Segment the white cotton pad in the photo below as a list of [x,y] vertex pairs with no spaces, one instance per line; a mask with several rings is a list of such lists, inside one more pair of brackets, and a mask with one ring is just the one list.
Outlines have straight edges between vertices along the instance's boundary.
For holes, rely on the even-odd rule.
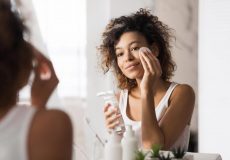
[[148,53],[152,53],[152,52],[149,48],[145,47],[141,47],[139,50],[139,53],[143,52]]
[[51,70],[49,66],[47,66],[49,65],[45,63],[41,63],[40,66],[40,79],[43,80],[49,80],[51,77]]
[[40,79],[43,80],[49,80],[51,77],[51,72],[46,72],[48,73],[41,73],[40,75]]

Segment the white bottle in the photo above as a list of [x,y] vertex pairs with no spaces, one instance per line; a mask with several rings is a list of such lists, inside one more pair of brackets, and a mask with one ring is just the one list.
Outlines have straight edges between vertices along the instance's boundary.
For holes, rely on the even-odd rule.
[[[105,92],[101,92],[96,95],[104,98],[102,99],[104,99],[106,104],[109,103],[111,105],[110,109],[118,108],[116,109],[118,109],[118,113],[120,113],[120,109],[119,106],[115,93],[112,91],[109,91]],[[124,121],[122,116],[117,120],[119,121],[119,125],[114,128],[114,132],[115,131],[120,135],[122,135],[125,131]]]
[[122,142],[122,160],[135,160],[136,153],[138,150],[138,142],[134,132],[131,125],[127,125],[126,128],[126,130],[123,136],[122,140],[121,144]]
[[122,149],[121,145],[120,141],[121,143],[121,137],[116,133],[118,132],[112,131],[112,133],[110,135],[109,141],[105,144],[104,155],[104,160],[122,160]]

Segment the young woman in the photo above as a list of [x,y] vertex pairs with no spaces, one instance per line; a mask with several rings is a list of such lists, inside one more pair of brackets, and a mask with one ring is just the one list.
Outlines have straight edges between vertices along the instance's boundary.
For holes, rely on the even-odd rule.
[[[188,148],[189,134],[189,126],[194,107],[195,97],[193,89],[188,84],[180,84],[170,81],[175,69],[175,65],[171,58],[170,43],[171,38],[170,30],[167,25],[163,24],[158,18],[145,9],[140,9],[139,11],[128,16],[123,16],[111,20],[104,31],[102,38],[103,41],[99,48],[101,55],[102,67],[105,73],[111,69],[114,73],[121,91],[118,95],[120,113],[116,110],[109,110],[110,104],[105,105],[104,112],[107,128],[112,129],[119,124],[118,119],[122,116],[126,125],[132,125],[141,146],[147,149],[151,148],[154,144],[161,145],[162,149],[169,150],[180,147],[186,149]],[[139,48],[146,47],[143,49]]]
[[[58,80],[56,76],[51,62],[34,48],[34,47],[25,41],[23,37],[25,32],[25,28],[21,20],[11,9],[10,1],[5,1],[1,0],[0,3],[0,79],[0,160],[11,160],[70,160],[72,156],[72,128],[70,120],[66,114],[57,110],[46,110],[45,107],[47,100],[58,83]],[[32,71],[35,73],[35,77],[31,87],[31,102],[32,106],[21,106],[17,104],[18,94],[19,90],[27,84],[29,76]],[[33,61],[37,63],[33,67]]]

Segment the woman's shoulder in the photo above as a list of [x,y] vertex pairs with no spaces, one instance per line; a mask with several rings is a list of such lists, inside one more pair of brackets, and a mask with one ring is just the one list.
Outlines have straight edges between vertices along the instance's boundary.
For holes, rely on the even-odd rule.
[[68,115],[62,111],[53,109],[51,110],[42,109],[37,111],[32,122],[29,134],[29,146],[30,154],[31,156],[36,155],[41,155],[45,157],[48,156],[69,156],[71,151],[72,141],[72,126],[71,121]]
[[170,100],[171,98],[171,102],[174,99],[179,100],[183,99],[184,100],[188,101],[188,100],[192,102],[195,101],[195,94],[194,90],[190,85],[186,84],[180,84],[178,83],[175,88],[172,94]]
[[47,118],[52,118],[52,116],[56,116],[60,118],[66,119],[67,118],[68,120],[69,116],[63,111],[58,109],[39,109],[37,112],[37,116],[41,116]]
[[174,93],[179,94],[195,94],[194,90],[190,85],[186,84],[181,84],[177,83],[177,85],[174,90]]
[[36,127],[46,129],[47,133],[48,131],[52,131],[52,129],[64,128],[68,130],[67,131],[72,128],[71,123],[71,121],[68,115],[64,112],[60,110],[56,109],[49,109],[51,110],[44,109],[39,109],[35,115],[32,125],[34,127]]

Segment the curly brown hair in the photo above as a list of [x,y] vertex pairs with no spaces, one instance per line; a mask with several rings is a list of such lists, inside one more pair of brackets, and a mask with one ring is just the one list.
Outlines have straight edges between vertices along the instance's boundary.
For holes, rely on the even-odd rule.
[[14,104],[16,100],[18,92],[26,83],[30,74],[32,67],[33,53],[31,48],[28,44],[24,39],[24,33],[28,33],[26,28],[23,23],[23,22],[17,13],[12,11],[12,7],[10,1],[2,0],[0,3],[0,25],[1,23],[0,30],[0,92],[1,90],[0,97],[0,107],[7,107]]
[[118,66],[117,62],[117,58],[115,52],[115,46],[119,40],[122,34],[126,32],[135,31],[143,35],[146,39],[149,45],[156,44],[159,50],[159,55],[157,58],[159,59],[162,69],[162,74],[161,78],[166,81],[170,80],[175,70],[175,64],[172,58],[170,48],[170,41],[173,36],[171,34],[171,29],[166,25],[159,21],[157,16],[152,15],[149,10],[141,8],[135,13],[128,16],[122,16],[118,18],[112,19],[106,27],[106,28],[102,35],[102,44],[97,48],[100,52],[101,58],[101,66],[105,74],[111,69],[112,69],[118,82],[118,87],[121,89],[131,89],[137,86],[136,80],[127,78],[121,71]]

